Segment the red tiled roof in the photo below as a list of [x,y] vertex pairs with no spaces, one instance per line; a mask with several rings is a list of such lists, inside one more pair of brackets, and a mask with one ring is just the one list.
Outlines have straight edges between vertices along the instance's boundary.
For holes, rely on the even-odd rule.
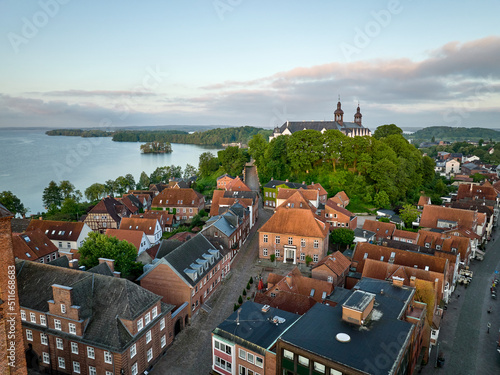
[[189,239],[194,237],[195,235],[194,233],[188,232],[180,232],[175,234],[168,239],[173,240],[177,240],[183,242],[187,241]]
[[12,236],[14,257],[20,259],[33,261],[52,253],[58,251],[58,249],[46,235],[38,228],[21,234],[15,234]]
[[393,223],[389,223],[372,220],[365,220],[364,224],[362,229],[370,231],[375,232],[376,236],[388,237],[389,235],[391,238],[396,228],[395,224]]
[[313,190],[317,190],[320,197],[321,196],[326,195],[328,194],[326,190],[323,188],[321,184],[317,183],[309,185],[308,184],[307,188]]
[[294,191],[292,195],[287,199],[279,206],[277,207],[289,207],[294,208],[309,209],[313,211],[315,214],[316,210],[316,207],[307,199],[304,196],[300,190],[298,190],[288,189]]
[[198,207],[204,199],[203,195],[190,188],[184,189],[181,188],[177,189],[165,189],[153,199],[152,206],[159,207]]
[[279,207],[271,217],[259,230],[259,232],[275,233],[288,234],[307,237],[322,238],[327,238],[329,231],[328,226],[320,220],[309,210],[297,208]]
[[144,235],[143,231],[136,230],[116,229],[107,229],[105,233],[108,237],[115,237],[122,242],[124,240],[134,245],[138,251],[140,249],[141,243]]
[[482,224],[483,226],[486,222],[486,214],[482,213],[477,213],[474,211],[431,205],[426,205],[423,209],[420,224],[421,227],[426,228],[437,228],[437,224],[438,220],[445,220],[455,222],[461,227],[473,230],[476,229],[475,221],[477,218],[477,224]]
[[300,188],[300,189],[278,188],[277,200],[278,199],[287,199],[291,197],[293,195],[298,192],[302,195],[305,200],[311,201],[318,200],[318,191],[316,190],[307,190]]
[[132,214],[133,214],[139,210],[139,208],[134,205],[128,196],[127,196],[120,198],[116,198],[116,199],[127,207]]
[[460,200],[464,198],[469,198],[480,199],[495,200],[497,196],[495,189],[491,184],[487,185],[477,185],[470,183],[472,184],[463,184],[459,185],[457,195],[457,200]]
[[83,228],[85,224],[82,222],[69,222],[63,221],[41,220],[31,220],[31,221],[26,230],[27,231],[32,231],[38,229],[42,231],[49,239],[53,240],[72,241],[76,241],[80,235]]
[[337,275],[342,275],[350,267],[351,263],[349,259],[343,255],[340,251],[336,251],[335,253],[328,255],[317,263],[313,268],[313,270],[317,268],[322,265],[324,265]]
[[150,248],[145,250],[151,258],[151,259],[155,259],[158,252],[159,248],[161,244],[162,243],[158,243]]
[[147,235],[151,235],[155,234],[155,230],[158,220],[154,219],[135,217],[131,217],[129,218],[123,218],[120,224],[120,229],[130,230],[143,232]]
[[343,207],[340,206],[329,199],[326,203],[325,206],[325,211],[327,212],[331,212],[332,210],[342,214],[348,217],[349,218],[355,215]]
[[251,190],[238,176],[230,181],[225,185],[225,190],[230,191],[251,191]]
[[344,203],[349,201],[349,197],[347,195],[344,191],[341,191],[339,192],[334,196],[340,198],[343,203],[344,201]]
[[430,198],[426,196],[422,195],[420,197],[417,205],[419,206],[423,206],[427,204],[430,204]]
[[253,301],[264,305],[268,305],[274,308],[278,308],[282,310],[301,315],[305,314],[310,308],[316,304],[316,302],[313,298],[299,294],[294,293],[285,291],[278,291],[274,293],[277,296],[272,297],[263,293],[257,293]]
[[397,237],[401,238],[410,239],[414,241],[418,240],[419,234],[420,233],[408,231],[397,229],[396,229],[393,234],[393,237]]

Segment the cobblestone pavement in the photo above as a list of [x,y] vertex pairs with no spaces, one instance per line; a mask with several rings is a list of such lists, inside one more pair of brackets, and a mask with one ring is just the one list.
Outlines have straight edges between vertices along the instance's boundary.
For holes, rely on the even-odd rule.
[[[500,374],[500,354],[496,351],[497,341],[499,337],[500,319],[500,301],[491,299],[489,289],[496,270],[500,270],[500,230],[492,234],[495,241],[491,241],[488,245],[484,261],[473,260],[470,268],[474,273],[472,282],[468,288],[459,285],[451,297],[444,315],[438,340],[439,350],[445,356],[445,365],[441,368],[435,368],[437,349],[433,348],[429,362],[422,370],[421,374],[436,374],[471,375],[475,374],[496,375]],[[491,323],[490,333],[487,333],[487,322]],[[487,310],[491,307],[493,311],[489,314]]]
[[167,351],[164,357],[158,362],[150,373],[151,375],[168,374],[176,375],[195,374],[209,374],[211,370],[211,331],[233,312],[233,307],[252,275],[254,282],[248,294],[249,296],[256,291],[256,276],[262,273],[262,268],[257,261],[258,253],[258,237],[255,232],[271,217],[272,212],[260,208],[258,220],[231,266],[231,271],[230,275],[206,303],[212,308],[210,314],[202,311],[194,318],[192,323],[179,334],[172,345]]

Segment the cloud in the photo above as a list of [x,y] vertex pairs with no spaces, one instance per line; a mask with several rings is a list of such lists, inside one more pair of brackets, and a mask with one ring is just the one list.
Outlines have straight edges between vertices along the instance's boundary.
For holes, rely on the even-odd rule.
[[21,97],[0,95],[0,113],[5,114],[0,122],[0,126],[9,126],[9,122],[24,123],[60,124],[91,127],[104,118],[110,118],[118,125],[204,124],[250,125],[271,127],[289,120],[331,120],[337,101],[337,95],[341,95],[346,120],[352,120],[358,100],[361,104],[364,124],[372,128],[385,123],[396,123],[402,126],[456,125],[465,126],[497,126],[498,108],[496,104],[500,98],[500,37],[492,36],[464,43],[451,42],[427,53],[426,58],[416,61],[404,58],[348,62],[335,62],[308,67],[300,67],[247,81],[226,81],[195,88],[194,95],[178,95],[174,88],[169,93],[155,92],[138,92],[122,90],[68,90],[39,93],[25,94]]

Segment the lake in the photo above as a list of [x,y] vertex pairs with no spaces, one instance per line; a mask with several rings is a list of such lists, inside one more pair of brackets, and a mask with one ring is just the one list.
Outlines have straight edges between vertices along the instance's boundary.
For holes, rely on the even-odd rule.
[[172,144],[173,153],[167,154],[141,154],[140,149],[141,142],[113,142],[110,137],[88,138],[61,136],[45,136],[45,130],[4,130],[0,129],[0,191],[10,190],[21,200],[25,207],[29,207],[29,213],[33,214],[43,210],[42,195],[51,180],[58,182],[62,180],[68,180],[83,193],[86,188],[96,182],[103,183],[109,179],[115,179],[128,173],[132,174],[137,182],[143,170],[149,175],[159,166],[178,165],[184,168],[189,163],[197,168],[200,154],[209,151],[215,154],[221,149],[211,147],[183,144]]

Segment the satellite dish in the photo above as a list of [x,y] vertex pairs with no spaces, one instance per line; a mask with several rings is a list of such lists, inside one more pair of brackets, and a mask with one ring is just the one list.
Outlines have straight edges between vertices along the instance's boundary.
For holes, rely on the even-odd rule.
[[337,341],[344,343],[350,342],[351,339],[349,335],[344,333],[338,333],[336,336]]

